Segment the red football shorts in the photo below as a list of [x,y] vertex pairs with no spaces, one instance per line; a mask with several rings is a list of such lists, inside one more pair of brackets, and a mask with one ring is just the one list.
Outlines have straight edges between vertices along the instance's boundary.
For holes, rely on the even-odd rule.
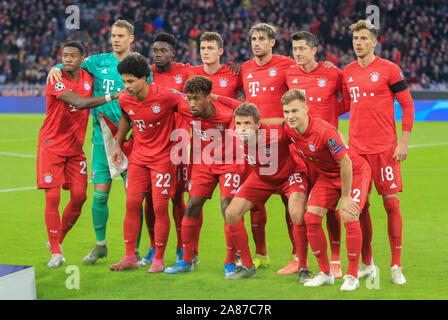
[[268,181],[261,179],[257,173],[253,172],[250,173],[237,193],[236,196],[250,201],[254,204],[264,204],[272,194],[277,194],[288,197],[295,192],[300,192],[306,195],[308,194],[308,185],[305,172],[300,168],[296,168],[291,174],[288,179],[277,181],[272,180]]
[[87,161],[84,153],[74,156],[62,156],[54,153],[47,147],[39,145],[37,155],[37,188],[49,188],[62,186],[64,189],[68,189],[68,184],[74,184],[87,187],[88,182],[87,175]]
[[176,190],[175,193],[177,194],[181,194],[187,191],[188,191],[188,181],[189,171],[188,164],[183,164],[183,163],[176,166],[177,174]]
[[189,189],[189,195],[192,196],[211,198],[216,185],[219,183],[221,196],[227,198],[233,198],[241,184],[245,171],[245,164],[222,164],[218,165],[214,164],[209,165],[205,164],[191,164],[191,173]]
[[176,166],[170,162],[149,167],[144,165],[141,165],[130,162],[127,169],[126,186],[127,195],[151,192],[153,199],[164,199],[173,197],[176,189],[176,182],[177,178],[176,171]]
[[361,210],[362,210],[366,202],[367,197],[371,190],[371,170],[368,162],[362,157],[357,155],[350,154],[350,158],[352,162],[353,172],[352,193],[351,195],[354,201],[357,203]]
[[370,166],[371,170],[372,178],[375,184],[378,194],[383,195],[393,194],[399,192],[401,192],[403,187],[402,183],[401,170],[401,163],[393,158],[393,156],[396,146],[392,146],[391,148],[381,153],[377,154],[368,154],[362,155],[368,162]]

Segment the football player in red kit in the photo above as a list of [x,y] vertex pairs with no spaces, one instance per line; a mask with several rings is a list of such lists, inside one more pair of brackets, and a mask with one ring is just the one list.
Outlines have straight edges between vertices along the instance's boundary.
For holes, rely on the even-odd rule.
[[[404,79],[403,73],[397,65],[387,60],[375,56],[374,52],[377,42],[378,32],[369,20],[361,20],[350,26],[353,36],[353,47],[358,60],[345,67],[343,73],[344,99],[350,102],[349,133],[349,145],[369,162],[376,189],[383,198],[384,207],[388,216],[388,231],[392,256],[391,267],[391,275],[393,284],[404,284],[406,280],[402,273],[401,260],[402,238],[402,219],[398,194],[402,189],[400,163],[407,158],[409,141],[414,119],[414,108],[413,101]],[[402,134],[400,140],[397,144],[397,137],[394,110],[394,102],[396,98],[403,111],[402,120]],[[373,262],[363,256],[363,263],[360,267],[365,268],[370,265],[370,269],[374,270]],[[371,239],[371,230],[362,230],[366,237]]]
[[[282,101],[285,118],[285,130],[295,147],[306,161],[308,165],[308,173],[311,186],[305,216],[308,240],[319,265],[320,273],[313,279],[305,282],[304,286],[319,286],[327,284],[334,285],[334,278],[331,271],[327,253],[327,242],[322,226],[322,219],[328,211],[336,208],[339,198],[341,198],[341,214],[346,231],[346,240],[348,261],[348,268],[341,290],[354,290],[359,287],[358,272],[359,259],[362,243],[362,235],[359,220],[360,209],[354,198],[361,197],[363,203],[367,195],[370,179],[368,165],[362,158],[354,153],[349,156],[341,135],[334,126],[323,120],[309,116],[304,93],[296,88],[283,94]],[[361,170],[353,170],[357,167]],[[356,175],[357,179],[352,178]]]
[[[68,231],[73,227],[80,215],[82,206],[86,199],[87,177],[87,164],[83,146],[89,115],[89,110],[82,110],[95,107],[118,98],[118,94],[109,95],[100,97],[91,97],[92,93],[93,79],[89,73],[80,69],[81,64],[84,59],[84,47],[78,42],[72,41],[64,44],[62,51],[62,64],[64,68],[62,75],[62,81],[54,84],[46,84],[46,100],[47,108],[46,117],[39,132],[37,159],[37,188],[45,190],[45,219],[49,240],[49,246],[52,256],[47,266],[51,268],[58,268],[65,260],[62,254],[62,243]],[[70,200],[63,212],[62,222],[59,215],[60,189],[61,185],[63,189],[70,190]]]

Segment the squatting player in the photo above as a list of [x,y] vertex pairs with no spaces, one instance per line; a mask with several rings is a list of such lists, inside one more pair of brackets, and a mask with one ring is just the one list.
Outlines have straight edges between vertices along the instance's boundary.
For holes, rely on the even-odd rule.
[[[286,133],[308,165],[308,173],[310,184],[310,195],[307,202],[305,221],[307,229],[307,236],[313,253],[317,259],[320,271],[316,277],[304,283],[305,286],[315,287],[327,284],[334,285],[334,280],[327,254],[327,242],[322,225],[323,216],[330,210],[334,210],[341,197],[341,214],[346,231],[346,240],[348,263],[348,268],[341,290],[353,291],[359,287],[358,272],[359,259],[362,243],[362,235],[359,220],[360,209],[355,200],[359,197],[366,198],[370,179],[369,165],[362,158],[354,153],[349,156],[341,135],[334,126],[323,120],[309,116],[304,93],[296,88],[284,94],[281,101],[285,117],[284,125]],[[356,175],[359,185],[354,183],[353,175]]]
[[[383,198],[384,207],[388,216],[388,231],[392,256],[391,267],[391,276],[393,284],[404,284],[406,280],[402,273],[401,260],[402,238],[402,219],[398,194],[402,189],[400,162],[407,158],[409,141],[414,119],[414,107],[412,98],[405,82],[403,74],[397,65],[389,61],[375,56],[374,52],[377,42],[378,32],[369,20],[361,20],[350,26],[353,36],[353,47],[358,60],[345,67],[343,71],[343,82],[345,99],[350,102],[349,133],[349,143],[351,147],[368,161],[371,167],[373,181],[378,192]],[[394,101],[396,97],[403,111],[402,120],[402,135],[398,145],[394,113]],[[372,262],[370,269],[373,273],[374,267]],[[367,268],[366,264],[360,267]]]
[[[241,102],[227,97],[218,96],[218,100],[212,101],[213,94],[211,94],[213,83],[210,79],[202,76],[196,76],[186,81],[183,92],[187,95],[188,105],[178,110],[188,121],[192,126],[192,162],[189,177],[190,182],[189,189],[189,198],[185,215],[182,221],[183,259],[171,267],[166,269],[164,273],[175,274],[194,270],[193,252],[195,244],[197,243],[202,222],[200,218],[203,206],[206,200],[211,198],[215,187],[219,182],[221,199],[221,209],[223,217],[227,207],[240,185],[245,168],[244,164],[237,164],[235,160],[235,152],[227,149],[227,144],[233,137],[228,133],[228,129],[233,119],[233,111]],[[231,263],[235,268],[236,253],[230,240],[228,227],[225,225],[225,235],[227,247],[227,256],[224,264],[226,274]]]
[[[92,165],[92,181],[94,185],[94,190],[92,206],[92,213],[93,225],[96,236],[96,246],[90,253],[83,258],[83,263],[88,264],[93,264],[100,258],[107,257],[106,234],[106,228],[109,215],[108,200],[113,176],[120,174],[125,181],[126,173],[124,163],[118,168],[110,161],[113,150],[114,141],[107,140],[102,128],[101,114],[117,125],[121,116],[121,110],[117,101],[111,101],[93,110]],[[111,40],[113,52],[93,55],[86,59],[81,66],[85,70],[92,74],[94,80],[93,89],[93,96],[102,96],[108,94],[112,94],[121,91],[124,87],[121,77],[117,70],[117,66],[123,59],[131,54],[131,44],[134,40],[134,26],[125,20],[118,20],[112,25],[111,32]],[[50,71],[47,79],[52,83],[54,77],[59,82],[61,72],[60,65]],[[147,79],[151,82],[151,74]]]
[[[80,43],[72,41],[64,44],[62,51],[62,64],[64,68],[61,81],[54,84],[46,84],[46,98],[47,110],[45,119],[39,133],[37,160],[37,188],[45,190],[45,219],[49,240],[49,245],[52,255],[47,266],[51,268],[59,267],[65,260],[62,254],[62,243],[67,232],[73,227],[81,213],[82,206],[86,199],[87,177],[87,164],[83,146],[89,115],[89,109],[118,98],[118,94],[92,98],[93,79],[89,73],[79,69],[84,58],[84,48]],[[59,213],[60,191],[61,186],[65,189],[70,191],[70,200],[64,210],[61,222]]]
[[294,238],[296,246],[296,254],[300,263],[298,275],[302,283],[311,277],[307,267],[307,261],[308,245],[305,226],[303,219],[304,215],[308,190],[307,189],[306,167],[302,161],[296,164],[290,155],[289,140],[282,126],[268,125],[261,124],[258,108],[253,103],[243,103],[234,112],[235,129],[240,141],[239,148],[243,149],[244,155],[251,172],[226,210],[226,220],[230,227],[231,237],[242,259],[242,263],[233,273],[228,275],[227,279],[233,280],[251,277],[255,276],[255,266],[252,261],[243,220],[244,214],[256,204],[264,205],[272,194],[280,194],[288,199],[288,204],[294,230]]

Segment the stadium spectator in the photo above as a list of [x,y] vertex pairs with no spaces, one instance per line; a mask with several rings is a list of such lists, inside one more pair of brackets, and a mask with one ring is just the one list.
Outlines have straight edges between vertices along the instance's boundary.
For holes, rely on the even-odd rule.
[[[45,84],[42,74],[55,64],[61,41],[77,39],[85,43],[89,54],[108,52],[108,36],[111,22],[121,18],[130,20],[136,27],[136,41],[134,50],[150,57],[152,40],[156,33],[163,31],[176,34],[178,45],[175,61],[200,65],[199,47],[195,44],[199,35],[207,31],[215,31],[222,35],[225,47],[229,48],[222,57],[223,61],[243,62],[252,58],[249,39],[245,36],[250,26],[262,21],[278,26],[280,31],[274,53],[290,55],[289,34],[301,30],[308,30],[318,35],[320,44],[318,60],[323,60],[330,54],[340,68],[356,59],[351,46],[351,36],[345,29],[353,22],[366,17],[364,1],[355,0],[337,1],[316,0],[310,1],[237,0],[233,1],[207,0],[196,1],[176,0],[161,1],[153,0],[135,0],[128,2],[97,1],[89,0],[78,3],[80,14],[80,30],[66,29],[66,1],[46,0],[42,1],[4,1],[0,3],[0,41],[2,45],[2,55],[0,59],[0,84]],[[445,1],[432,1],[410,0],[405,1],[385,0],[377,3],[380,9],[380,35],[376,54],[398,64],[403,71],[410,88],[415,89],[427,88],[446,90],[448,78],[448,52],[447,48],[448,28],[448,6]],[[423,73],[428,77],[421,79]]]

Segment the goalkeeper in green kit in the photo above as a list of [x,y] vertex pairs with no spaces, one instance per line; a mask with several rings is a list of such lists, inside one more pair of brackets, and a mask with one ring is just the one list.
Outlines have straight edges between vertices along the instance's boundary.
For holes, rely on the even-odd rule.
[[[94,191],[92,209],[93,224],[97,241],[96,246],[88,255],[83,258],[83,264],[94,264],[99,258],[107,257],[106,234],[106,227],[109,214],[108,201],[113,177],[120,175],[126,181],[127,158],[118,168],[111,160],[115,142],[113,129],[117,127],[121,116],[121,110],[117,99],[96,108],[92,109],[93,118],[92,181],[94,185]],[[118,20],[111,26],[111,40],[113,52],[93,55],[88,58],[82,63],[81,68],[92,74],[94,80],[93,85],[93,97],[113,94],[125,88],[121,76],[117,70],[117,65],[125,58],[131,54],[131,44],[134,39],[134,26],[125,20]],[[52,68],[46,82],[60,82],[62,65]],[[136,249],[136,258],[140,260],[138,252],[140,238],[139,234]],[[147,81],[152,82],[152,69]]]

